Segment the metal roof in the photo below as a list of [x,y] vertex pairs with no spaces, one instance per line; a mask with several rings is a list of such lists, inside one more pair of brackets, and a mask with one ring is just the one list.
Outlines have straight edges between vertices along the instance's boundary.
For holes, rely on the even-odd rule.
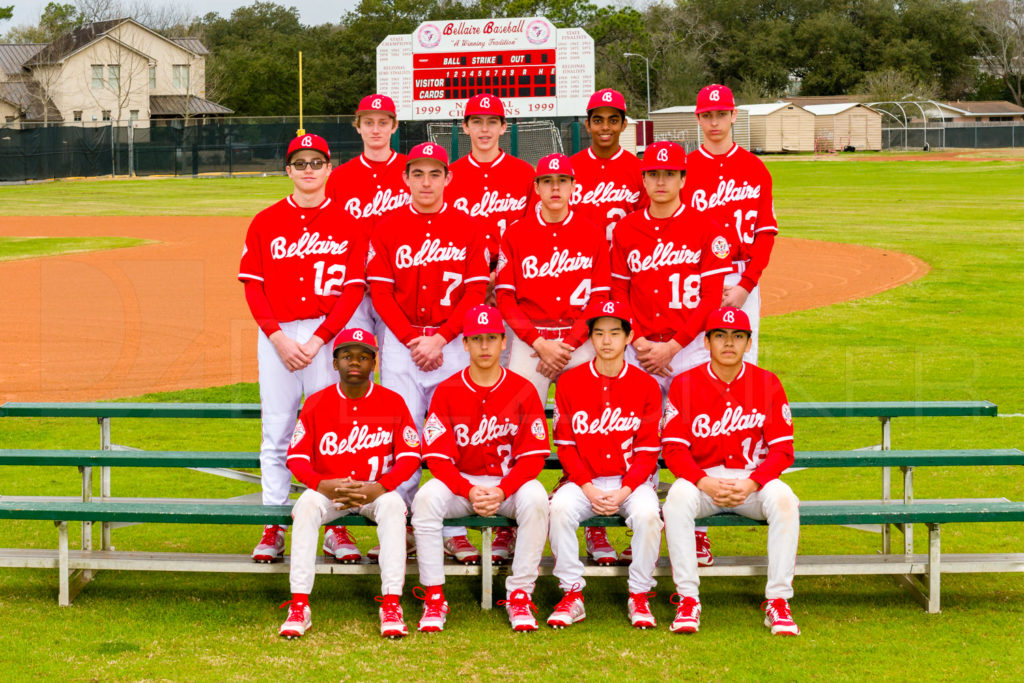
[[696,105],[690,105],[688,106],[675,106],[652,111],[651,114],[667,114],[690,113],[694,113],[696,109]]
[[966,115],[977,116],[1004,116],[1008,115],[1019,116],[1024,115],[1024,108],[1007,101],[948,101],[939,103],[942,106]]
[[25,63],[47,45],[44,43],[25,43],[23,44],[0,44],[0,72],[8,76],[13,76],[21,74]]
[[197,55],[208,55],[209,53],[208,49],[204,46],[200,39],[193,37],[171,37],[170,40],[184,49],[189,51]]
[[200,97],[189,95],[151,95],[150,99],[150,117],[184,117],[186,97],[188,101],[188,116],[227,115],[235,112],[223,106]]
[[[30,80],[18,80],[0,83],[0,99],[8,102],[18,108],[22,114],[23,121],[44,121],[43,95],[38,83]],[[45,120],[49,122],[60,122],[64,120],[60,112],[49,98],[45,98],[46,112]]]
[[788,107],[794,107],[798,109],[803,109],[799,105],[795,105],[790,102],[777,102],[773,103],[767,103],[744,105],[738,105],[738,109],[746,110],[752,116],[763,116],[771,114]]
[[859,103],[852,102],[848,103],[820,104],[816,105],[810,104],[802,107],[816,115],[833,115],[841,113],[853,108],[860,107],[872,112],[877,113],[873,110]]
[[88,23],[79,28],[63,34],[47,45],[32,58],[26,62],[26,66],[57,63],[67,56],[88,45],[128,19],[115,19],[105,21]]

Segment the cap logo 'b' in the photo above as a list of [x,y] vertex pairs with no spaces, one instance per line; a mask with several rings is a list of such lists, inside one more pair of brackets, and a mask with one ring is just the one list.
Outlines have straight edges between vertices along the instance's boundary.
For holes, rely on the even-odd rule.
[[485,325],[489,324],[489,320],[488,313],[485,311],[479,314],[477,319],[477,323],[481,325]]
[[669,157],[667,148],[663,148],[658,151],[657,156],[657,160],[661,162],[667,162]]
[[423,153],[428,156],[433,156],[434,151],[432,145],[426,145],[423,149]]
[[554,170],[558,170],[559,168],[559,160],[556,158],[549,160],[549,168]]
[[709,98],[711,101],[718,102],[720,99],[720,90],[712,90],[709,94]]
[[364,340],[363,339],[363,334],[361,330],[356,330],[353,334],[353,339],[360,341]]
[[313,142],[312,137],[307,135],[307,136],[303,137],[300,143],[302,147],[313,147]]
[[382,106],[382,102],[380,98],[376,98],[372,100],[371,104],[371,108],[374,109],[380,109]]
[[604,93],[602,97],[602,101],[607,102],[611,102],[612,100],[612,93],[609,91]]
[[490,102],[489,98],[485,97],[480,100],[480,107],[484,109],[489,109],[491,105]]
[[608,314],[613,314],[615,311],[615,307],[613,302],[609,302],[604,305],[602,311]]
[[735,323],[735,317],[733,311],[726,311],[723,316],[723,320],[728,323]]

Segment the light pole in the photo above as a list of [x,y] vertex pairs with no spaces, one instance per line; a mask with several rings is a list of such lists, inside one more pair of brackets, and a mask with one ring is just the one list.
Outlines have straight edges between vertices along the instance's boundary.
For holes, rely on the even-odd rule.
[[646,112],[646,118],[649,119],[650,115],[650,84],[649,65],[649,61],[646,56],[636,53],[627,52],[622,55],[628,59],[631,57],[639,57],[645,59],[646,79],[646,91],[647,95],[646,102],[647,107]]

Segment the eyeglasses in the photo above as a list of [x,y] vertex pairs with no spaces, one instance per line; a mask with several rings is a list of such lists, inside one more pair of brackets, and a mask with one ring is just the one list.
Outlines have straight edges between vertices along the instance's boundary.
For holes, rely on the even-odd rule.
[[300,160],[295,161],[288,164],[297,170],[302,171],[308,166],[314,170],[319,170],[328,162],[322,159],[315,159],[310,161]]

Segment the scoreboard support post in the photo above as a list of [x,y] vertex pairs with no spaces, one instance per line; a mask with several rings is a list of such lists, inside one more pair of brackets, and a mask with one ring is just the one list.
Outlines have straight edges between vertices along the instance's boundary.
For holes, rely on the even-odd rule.
[[519,137],[518,124],[513,124],[509,127],[510,137],[510,152],[512,156],[519,157]]

